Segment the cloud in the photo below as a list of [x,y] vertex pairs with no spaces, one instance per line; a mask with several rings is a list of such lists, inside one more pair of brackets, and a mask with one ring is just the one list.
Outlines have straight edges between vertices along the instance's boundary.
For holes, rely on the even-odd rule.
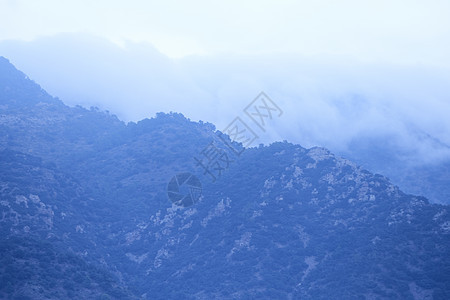
[[429,161],[450,158],[450,70],[443,68],[415,65],[375,64],[363,63],[340,56],[311,56],[271,54],[190,56],[179,59],[171,59],[157,51],[150,43],[125,42],[121,47],[105,39],[83,34],[62,34],[29,42],[9,41],[0,42],[0,54],[8,58],[18,67],[51,93],[70,105],[80,104],[88,107],[92,105],[109,110],[125,120],[136,120],[153,116],[159,111],[178,111],[193,119],[214,122],[219,129],[223,128],[237,116],[246,117],[242,110],[261,91],[265,91],[285,112],[279,119],[272,120],[266,133],[259,131],[260,143],[285,139],[306,146],[322,145],[339,152],[350,151],[355,143],[371,138],[388,143],[399,152],[404,159],[410,161]]
[[186,97],[191,97],[201,101],[205,96],[202,91],[196,88],[194,83],[180,71],[176,63],[160,53],[147,43],[127,43],[121,47],[105,39],[83,34],[61,34],[56,36],[38,39],[32,42],[14,41],[5,41],[0,43],[1,53],[8,58],[19,68],[40,84],[51,94],[59,97],[66,103],[70,105],[98,106],[103,109],[109,109],[125,120],[136,120],[152,116],[158,111],[183,110],[189,107]]

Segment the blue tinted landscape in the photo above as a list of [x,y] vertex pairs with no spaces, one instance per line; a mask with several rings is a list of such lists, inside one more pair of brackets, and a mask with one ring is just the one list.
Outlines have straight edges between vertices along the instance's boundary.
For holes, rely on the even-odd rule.
[[[0,42],[0,299],[450,299],[450,62],[447,56],[450,23],[445,16],[450,8],[445,2],[399,4],[319,1],[316,5],[305,1],[217,2],[195,1],[189,5],[175,1],[167,4],[136,1],[133,7],[99,0],[88,9],[85,2],[60,4],[50,0],[39,5],[24,1],[5,1],[0,8]],[[32,13],[40,8],[42,19]]]

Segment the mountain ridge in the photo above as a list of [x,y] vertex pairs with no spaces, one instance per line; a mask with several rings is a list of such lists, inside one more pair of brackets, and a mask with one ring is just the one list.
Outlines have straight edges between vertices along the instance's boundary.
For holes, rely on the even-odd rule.
[[[124,291],[127,287],[142,299],[281,298],[293,299],[366,298],[444,299],[450,297],[450,239],[450,217],[447,206],[430,204],[426,198],[405,194],[381,175],[374,174],[320,147],[308,149],[286,142],[244,149],[214,182],[194,161],[210,143],[225,151],[213,124],[192,122],[181,114],[159,114],[154,118],[126,124],[106,112],[78,107],[67,107],[28,81],[22,72],[11,77],[11,65],[5,72],[0,61],[0,78],[16,78],[0,83],[1,90],[15,85],[14,93],[3,92],[0,97],[0,146],[3,171],[0,184],[6,188],[1,189],[2,213],[13,217],[0,220],[3,237],[29,236],[50,242],[58,249],[70,248],[75,255],[90,264],[107,269]],[[203,195],[197,204],[183,208],[171,203],[167,195],[167,185],[172,177],[183,172],[190,172],[201,180]],[[44,106],[39,97],[47,97]],[[21,93],[21,84],[28,87]],[[121,298],[110,293],[109,298]]]

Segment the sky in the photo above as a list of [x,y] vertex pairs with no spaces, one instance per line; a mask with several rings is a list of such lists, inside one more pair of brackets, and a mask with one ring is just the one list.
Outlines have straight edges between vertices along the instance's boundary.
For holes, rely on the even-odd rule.
[[262,142],[285,139],[306,146],[322,145],[338,151],[345,151],[356,141],[369,138],[390,140],[412,160],[423,161],[450,158],[450,56],[450,1],[409,1],[292,1],[288,0],[268,1],[140,1],[0,0],[0,53],[51,93],[70,105],[96,106],[110,111],[126,121],[137,121],[161,111],[179,111],[192,119],[212,122],[222,129],[237,116],[245,117],[242,110],[260,91],[264,91],[285,111],[281,118],[274,120],[269,131],[260,133]]
[[163,53],[171,57],[180,57],[191,54],[243,53],[247,54],[264,53],[293,53],[303,55],[339,55],[367,61],[384,61],[395,63],[430,64],[449,67],[450,37],[450,2],[446,0],[411,1],[385,0],[369,1],[347,0],[338,1],[330,0],[303,1],[295,0],[279,0],[177,1],[173,0],[159,1],[132,0],[128,1],[100,0],[95,1],[79,0],[0,0],[0,40],[11,39],[28,40],[64,32],[83,32],[107,38],[120,44],[127,40],[150,43]]

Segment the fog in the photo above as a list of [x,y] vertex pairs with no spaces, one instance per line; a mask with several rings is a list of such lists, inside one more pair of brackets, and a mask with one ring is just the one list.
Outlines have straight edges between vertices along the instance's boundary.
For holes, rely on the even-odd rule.
[[60,34],[28,41],[9,40],[0,42],[0,55],[4,56],[54,96],[58,97],[68,105],[96,106],[109,111],[125,121],[134,121],[153,116],[158,112],[177,111],[192,119],[212,122],[221,130],[238,115],[251,124],[242,111],[262,90],[283,110],[283,115],[270,121],[266,132],[256,130],[260,138],[256,143],[267,143],[277,140],[287,140],[308,147],[316,145],[324,146],[336,151],[346,152],[357,141],[369,138],[388,143],[400,152],[408,161],[426,163],[450,158],[450,70],[421,64],[365,63],[346,56],[330,55],[266,54],[240,55],[232,54],[192,55],[179,58],[171,58],[161,53],[149,43],[124,42],[122,46],[94,35],[77,33],[73,34]]

